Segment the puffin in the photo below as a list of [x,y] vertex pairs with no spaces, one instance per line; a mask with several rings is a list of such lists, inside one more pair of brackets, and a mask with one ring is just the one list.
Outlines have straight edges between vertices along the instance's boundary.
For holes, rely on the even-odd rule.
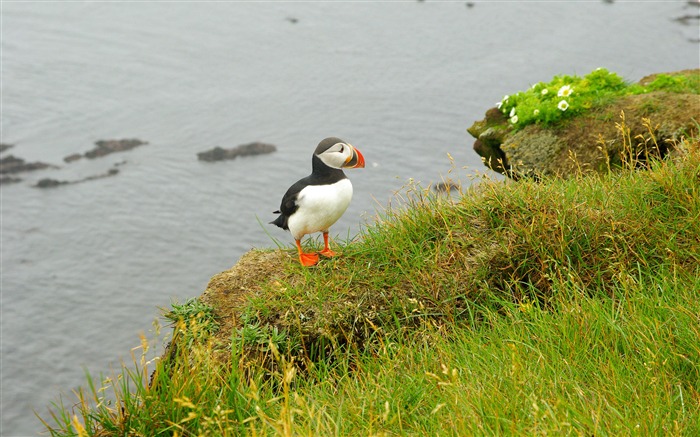
[[353,192],[352,184],[343,171],[344,168],[364,168],[365,162],[363,155],[359,150],[347,142],[335,137],[329,137],[319,143],[312,156],[312,173],[293,184],[283,196],[279,210],[272,212],[280,215],[270,223],[290,232],[295,241],[300,263],[307,267],[315,265],[319,262],[319,254],[315,253],[304,253],[301,246],[301,239],[306,235],[321,231],[324,239],[324,249],[319,253],[327,258],[337,255],[329,248],[329,228],[344,214],[350,203]]

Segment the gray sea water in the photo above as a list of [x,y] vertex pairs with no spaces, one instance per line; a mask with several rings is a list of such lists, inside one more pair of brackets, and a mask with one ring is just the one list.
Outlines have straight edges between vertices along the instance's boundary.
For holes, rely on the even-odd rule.
[[[43,429],[33,412],[46,416],[46,408],[63,393],[66,404],[72,405],[71,390],[84,383],[84,371],[110,373],[139,343],[139,333],[149,333],[160,308],[201,294],[211,276],[230,267],[250,248],[275,246],[271,238],[291,243],[291,236],[267,224],[289,184],[310,173],[310,156],[317,143],[326,136],[340,136],[360,148],[367,161],[366,169],[347,171],[356,189],[351,208],[331,231],[343,238],[356,234],[409,178],[427,185],[448,176],[470,184],[470,175],[484,170],[465,129],[505,95],[557,74],[585,74],[601,65],[633,81],[650,73],[700,67],[697,20],[675,21],[699,10],[683,1],[471,2],[424,1],[267,2],[67,2],[3,1],[1,5],[1,142],[16,145],[6,152],[30,161],[44,161],[60,167],[22,175],[24,182],[1,187],[1,332],[2,436],[36,435]],[[229,147],[259,140],[278,145],[277,153],[217,163],[197,162],[196,153],[216,146]],[[100,159],[63,163],[63,156],[88,151],[96,140],[140,137],[149,145]],[[74,180],[104,172],[118,164],[120,173],[113,177],[44,190],[31,187],[39,178]]]

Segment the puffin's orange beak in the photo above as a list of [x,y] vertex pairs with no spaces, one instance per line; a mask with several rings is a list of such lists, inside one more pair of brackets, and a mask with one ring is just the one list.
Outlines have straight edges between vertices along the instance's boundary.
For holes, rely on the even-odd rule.
[[365,168],[365,161],[363,156],[359,150],[353,146],[349,145],[353,152],[350,158],[346,162],[343,167],[348,168]]

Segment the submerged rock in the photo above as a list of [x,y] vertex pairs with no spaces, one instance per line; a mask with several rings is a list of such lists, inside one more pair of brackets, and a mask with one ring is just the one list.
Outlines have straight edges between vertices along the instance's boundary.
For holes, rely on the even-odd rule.
[[101,174],[85,177],[85,178],[73,181],[66,181],[58,180],[50,178],[45,178],[38,181],[34,186],[36,188],[51,188],[63,185],[74,184],[92,180],[100,179],[116,175],[119,173],[119,169],[113,168],[108,171],[107,173]]
[[[97,147],[85,153],[84,157],[91,159],[105,156],[117,152],[127,151],[139,146],[148,144],[147,142],[137,139],[123,139],[119,140],[100,140],[94,143]],[[63,159],[65,160],[72,157],[75,161],[75,155],[71,155]]]
[[242,156],[249,156],[272,153],[277,150],[275,145],[258,142],[253,142],[251,143],[241,145],[234,148],[226,149],[217,146],[213,149],[198,153],[197,154],[199,160],[210,162],[232,159]]
[[21,180],[23,179],[19,178],[8,176],[4,176],[0,177],[0,185],[4,185],[16,183],[23,181]]
[[26,162],[24,159],[18,158],[12,155],[9,155],[0,159],[0,174],[5,174],[25,172],[49,168],[53,167],[52,165],[41,162]]
[[[605,172],[611,167],[619,166],[631,154],[642,163],[653,156],[662,158],[673,152],[677,141],[698,131],[696,120],[700,120],[700,96],[696,94],[656,91],[645,94],[621,96],[602,106],[549,126],[530,124],[516,131],[498,108],[492,108],[487,111],[484,119],[476,122],[467,130],[476,140],[472,147],[481,156],[485,165],[493,170],[515,179],[524,176],[536,177],[553,175],[563,177],[582,172]],[[686,70],[673,74],[700,75],[700,70]],[[647,76],[638,83],[646,86],[655,76]],[[630,145],[635,150],[625,150]]]
[[34,187],[39,188],[48,188],[55,187],[61,185],[69,184],[71,182],[65,181],[60,181],[55,179],[49,178],[44,178],[40,180],[39,180]]
[[82,159],[84,157],[89,159],[93,159],[105,156],[113,153],[127,151],[139,146],[148,144],[148,142],[137,139],[120,139],[118,140],[99,140],[95,142],[96,147],[83,154],[78,153],[74,153],[63,158],[64,162],[69,163]]
[[75,153],[68,156],[64,157],[64,162],[69,163],[77,160],[82,159],[83,156],[82,155],[78,153]]

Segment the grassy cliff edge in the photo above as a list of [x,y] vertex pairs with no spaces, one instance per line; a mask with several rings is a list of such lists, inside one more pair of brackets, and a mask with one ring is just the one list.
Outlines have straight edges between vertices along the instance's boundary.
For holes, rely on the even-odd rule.
[[583,175],[566,180],[522,181],[513,184],[485,181],[455,198],[433,195],[416,187],[409,188],[399,205],[381,213],[356,241],[341,246],[342,256],[310,269],[299,266],[291,250],[253,250],[230,270],[213,277],[203,297],[175,307],[169,314],[175,328],[166,355],[148,360],[149,344],[144,338],[141,356],[115,376],[91,380],[72,409],[58,403],[46,424],[51,435],[208,436],[253,435],[466,435],[478,434],[700,435],[700,140],[685,139],[674,159],[650,163],[647,172],[629,169],[604,175]]

